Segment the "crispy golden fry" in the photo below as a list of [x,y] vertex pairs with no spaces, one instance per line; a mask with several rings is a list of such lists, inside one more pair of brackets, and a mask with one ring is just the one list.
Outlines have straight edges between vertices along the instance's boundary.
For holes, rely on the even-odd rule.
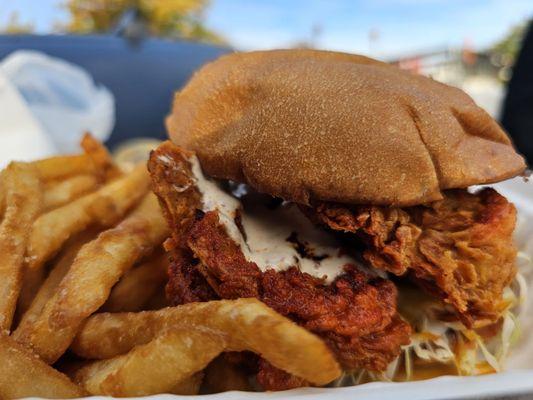
[[108,359],[126,353],[138,345],[145,344],[154,338],[157,334],[171,326],[179,326],[185,324],[190,326],[207,323],[214,323],[215,319],[209,318],[213,314],[222,314],[229,311],[230,304],[235,307],[235,315],[243,314],[238,305],[241,300],[233,301],[214,301],[199,303],[190,303],[175,307],[170,307],[160,310],[152,311],[116,313],[98,313],[89,317],[80,328],[70,348],[77,356],[88,359]]
[[106,147],[92,136],[88,132],[82,137],[81,146],[86,154],[90,157],[93,163],[97,166],[98,170],[103,171],[105,180],[109,180],[118,177],[123,174],[113,160]]
[[25,334],[18,337],[19,342],[32,347],[41,358],[50,363],[55,362],[69,346],[82,322],[104,304],[112,288],[124,273],[130,269],[139,259],[148,254],[168,236],[168,229],[155,195],[150,193],[128,217],[115,227],[102,233],[93,241],[83,246],[77,255],[68,272],[59,285],[53,296],[46,304],[42,312]]
[[99,178],[101,181],[116,177],[120,175],[120,171],[113,161],[106,148],[96,139],[87,133],[84,136],[80,144],[86,154],[50,157],[30,163],[35,166],[39,174],[40,179],[44,182],[64,179],[79,175],[92,175]]
[[40,211],[42,200],[41,186],[35,168],[29,164],[23,163],[11,163],[4,172],[2,181],[6,204],[3,221],[0,226],[0,331],[10,330],[22,282],[23,266],[30,228],[32,223]]
[[204,390],[208,393],[217,393],[229,391],[251,391],[252,389],[245,371],[239,366],[228,362],[224,356],[222,355],[213,360],[208,366],[205,371],[205,376],[203,382]]
[[[54,294],[60,283],[69,270],[71,265],[82,246],[95,238],[98,232],[96,229],[90,229],[77,235],[68,241],[64,248],[58,257],[56,262],[52,267],[46,279],[39,288],[30,305],[26,309],[21,318],[19,324],[13,333],[15,339],[25,336],[32,328],[34,321],[38,318],[47,302]],[[43,270],[29,270],[29,272],[39,272]],[[19,301],[19,309],[22,306]]]
[[[204,377],[204,372],[201,371],[182,381],[174,385],[168,392],[169,394],[184,395],[197,395],[200,391]],[[65,360],[61,359],[53,366],[59,371],[66,375],[71,379],[75,378],[76,374],[80,369],[85,367],[90,364],[90,361],[70,360]]]
[[99,185],[99,181],[96,176],[84,174],[86,175],[77,175],[61,181],[52,181],[45,186],[43,203],[43,211],[47,211],[64,205],[87,193],[97,189]]
[[97,191],[84,196],[70,203],[42,215],[34,223],[30,236],[28,250],[28,266],[33,269],[42,267],[44,263],[54,256],[64,243],[73,235],[85,229],[90,225],[95,223],[103,227],[111,226],[115,223],[141,199],[147,191],[149,186],[149,178],[145,165],[140,165],[129,174],[106,185]]
[[[61,181],[50,181],[44,185],[43,212],[45,212],[71,202],[73,200],[81,196],[98,188],[100,182],[94,175],[78,175]],[[45,273],[42,268],[36,269],[25,266],[23,276],[22,287],[18,301],[17,308],[17,313],[19,316],[25,313],[30,306],[45,277]]]
[[169,392],[180,382],[189,378],[197,372],[202,370],[206,365],[224,349],[225,341],[221,335],[205,330],[191,328],[169,331],[160,335],[147,344],[139,346],[127,354],[108,360],[94,362],[80,369],[74,376],[74,380],[92,394],[97,395],[108,395],[118,397],[127,397],[148,395]]
[[[185,377],[204,368],[213,358],[223,351],[252,351],[259,354],[274,366],[317,385],[327,384],[340,375],[340,368],[332,354],[323,341],[313,334],[272,310],[256,298],[195,303],[160,310],[136,313],[98,314],[88,319],[79,332],[71,348],[77,354],[86,358],[116,358],[97,362],[81,370],[78,378],[91,393],[111,394],[118,395],[113,387],[128,391],[119,394],[133,394],[128,389],[139,390],[133,377],[140,373],[144,376],[149,373],[159,374],[158,367],[175,373],[171,377]],[[174,353],[168,356],[168,364],[156,366],[146,357],[151,351],[163,358],[165,352]],[[154,378],[159,386],[149,386],[151,393],[165,392],[174,381]],[[181,345],[188,340],[192,343],[189,347]],[[195,332],[194,337],[186,336],[191,332]],[[153,360],[163,360],[154,356]],[[161,331],[170,333],[161,335]]]
[[93,163],[91,157],[86,154],[81,154],[77,155],[61,156],[48,158],[32,162],[32,163],[38,170],[40,178],[44,181],[49,181],[61,179],[78,175],[88,174],[93,175],[99,175],[98,166]]
[[106,312],[114,312],[141,311],[151,300],[158,290],[164,292],[163,287],[167,277],[168,256],[160,252],[156,252],[158,253],[140,265],[127,272],[113,288],[109,297],[103,308]]
[[[61,182],[63,180],[73,178],[79,175],[84,176],[92,176],[97,180],[102,181],[119,176],[121,172],[117,165],[113,161],[106,148],[89,134],[86,134],[82,140],[81,145],[84,148],[85,154],[52,157],[28,163],[34,166],[42,183],[48,183],[52,184]],[[0,189],[0,215],[3,215],[5,204],[5,195]],[[2,178],[0,174],[0,187]]]
[[7,399],[12,399],[32,397],[51,398],[73,398],[85,396],[85,391],[73,383],[64,375],[47,365],[32,353],[8,336],[0,335],[0,398]]

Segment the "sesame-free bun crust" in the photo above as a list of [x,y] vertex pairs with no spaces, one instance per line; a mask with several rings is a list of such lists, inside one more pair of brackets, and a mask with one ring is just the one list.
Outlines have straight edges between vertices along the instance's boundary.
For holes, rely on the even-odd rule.
[[226,55],[203,67],[175,97],[172,112],[167,118],[167,129],[172,140],[180,146],[196,152],[206,173],[212,176],[247,183],[259,191],[304,204],[317,200],[364,204],[413,205],[441,199],[441,190],[500,181],[517,175],[525,169],[524,160],[515,151],[508,137],[493,119],[462,91],[432,80],[362,56],[311,50],[277,50]]

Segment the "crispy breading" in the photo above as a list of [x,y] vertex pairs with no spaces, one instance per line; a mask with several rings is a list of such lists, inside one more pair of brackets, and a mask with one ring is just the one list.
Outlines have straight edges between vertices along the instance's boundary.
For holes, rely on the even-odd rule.
[[185,303],[215,299],[215,294],[196,267],[197,261],[184,243],[185,233],[189,232],[194,222],[195,215],[201,207],[200,194],[193,181],[191,167],[187,160],[192,154],[175,146],[167,140],[156,149],[152,151],[147,165],[152,179],[152,189],[157,196],[171,230],[171,236],[164,244],[166,249],[169,253],[170,266],[169,273],[170,278],[166,290],[170,299],[177,296]]
[[176,245],[182,241],[184,232],[188,232],[193,221],[196,211],[201,206],[200,194],[194,183],[190,166],[187,159],[193,154],[178,148],[170,142],[166,141],[155,150],[152,151],[147,165],[152,179],[152,189],[158,198],[172,233],[172,239],[175,243],[168,243],[167,248],[180,247]]
[[168,271],[169,279],[166,288],[166,296],[173,305],[213,300],[218,298],[218,297],[198,268],[198,260],[193,257],[190,251],[181,251],[174,249],[169,254],[170,265]]
[[[194,183],[186,155],[173,145],[165,144],[153,153],[149,163],[156,192],[173,228],[173,240],[167,243],[167,248],[172,252],[169,284],[167,291],[171,304],[180,304],[192,301],[203,301],[213,298],[226,298],[257,297],[277,311],[322,337],[346,369],[363,368],[375,371],[383,371],[389,363],[399,355],[401,346],[409,342],[410,326],[398,317],[396,306],[397,291],[392,282],[362,273],[355,265],[346,265],[343,273],[330,284],[292,267],[283,271],[268,270],[264,272],[253,262],[248,261],[238,245],[229,235],[219,220],[218,211],[200,212],[199,192],[190,182]],[[280,389],[294,384],[294,380],[269,367],[260,365],[258,377],[266,389]],[[180,192],[173,191],[176,186]]]
[[[408,342],[409,328],[401,321],[396,321],[396,298],[397,292],[392,282],[379,278],[371,278],[351,265],[345,266],[345,272],[328,286],[323,280],[302,272],[294,266],[281,272],[270,269],[262,272],[255,263],[247,261],[238,246],[227,234],[219,221],[217,212],[213,211],[207,213],[195,223],[188,237],[187,244],[199,260],[198,268],[219,297],[224,298],[257,297],[283,315],[287,315],[306,328],[321,335],[335,352],[342,364],[347,368],[364,368],[381,371],[398,355],[400,346]],[[374,345],[376,341],[381,341],[383,336],[387,336],[387,342],[391,344],[384,349]]]
[[516,208],[493,189],[487,188],[472,195],[465,190],[446,190],[444,199],[427,205],[404,208],[392,208],[372,206],[347,206],[325,202],[305,211],[312,219],[338,231],[354,233],[363,240],[367,247],[363,257],[374,267],[399,275],[406,274],[428,291],[438,296],[453,307],[463,323],[469,326],[488,320],[493,321],[498,319],[506,305],[502,298],[504,288],[510,284],[516,273],[515,263],[516,251],[512,238],[516,220]]
[[[323,280],[302,272],[295,267],[277,272],[272,269],[261,273],[256,264],[246,260],[239,248],[225,232],[219,222],[217,212],[208,212],[195,223],[188,237],[187,244],[197,258],[193,264],[181,263],[178,274],[170,276],[169,296],[172,304],[181,304],[188,301],[207,300],[203,295],[212,291],[217,298],[257,297],[283,315],[287,315],[300,324],[323,338],[346,369],[364,368],[380,372],[399,355],[401,345],[409,343],[410,327],[398,317],[396,309],[397,292],[392,282],[377,278],[371,279],[354,266],[345,266],[345,272],[330,285],[325,284]],[[272,367],[267,368],[260,364],[259,376],[265,389],[278,390],[286,387],[287,382],[295,382],[278,371],[269,377]],[[189,282],[180,280],[182,275],[190,276],[191,270],[199,274]],[[180,291],[172,291],[177,285]]]
[[201,263],[196,266],[220,298],[235,299],[245,297],[259,297],[261,293],[261,271],[255,263],[247,261],[239,246],[229,236],[224,226],[220,223],[218,211],[211,211],[198,217],[187,236],[187,246]]
[[264,359],[260,359],[258,363],[258,372],[256,378],[258,383],[266,390],[287,390],[300,387],[310,386],[308,382],[301,378],[295,376],[277,368]]

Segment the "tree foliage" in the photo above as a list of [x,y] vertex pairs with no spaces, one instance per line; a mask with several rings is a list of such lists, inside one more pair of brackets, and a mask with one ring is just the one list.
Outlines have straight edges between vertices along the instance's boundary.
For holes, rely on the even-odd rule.
[[215,43],[220,43],[224,42],[219,36],[204,26],[202,15],[209,4],[209,0],[69,0],[64,4],[70,15],[70,20],[65,27],[67,31],[75,33],[97,33],[106,32],[112,29],[123,14],[129,10],[137,11],[151,34],[158,36],[175,36]]
[[35,30],[33,24],[29,23],[22,23],[19,18],[18,12],[14,12],[10,14],[10,15],[6,25],[0,28],[0,32],[7,34],[24,34],[31,33]]
[[522,41],[527,29],[527,23],[523,23],[513,27],[505,37],[492,46],[491,53],[497,55],[501,61],[502,65],[512,65],[514,62],[521,48]]

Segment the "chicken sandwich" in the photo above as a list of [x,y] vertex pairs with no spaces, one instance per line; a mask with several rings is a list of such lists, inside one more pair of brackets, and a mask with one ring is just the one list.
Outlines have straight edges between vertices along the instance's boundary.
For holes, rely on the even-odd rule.
[[[217,299],[257,298],[323,339],[346,373],[336,384],[341,385],[380,379],[406,380],[442,374],[477,374],[500,370],[516,331],[514,311],[519,305],[521,283],[515,264],[517,251],[512,239],[517,210],[506,198],[490,188],[473,189],[468,187],[493,183],[522,174],[527,166],[499,125],[460,90],[362,56],[309,50],[282,50],[227,55],[201,69],[177,95],[166,125],[171,139],[152,152],[148,165],[154,186],[173,234],[165,246],[170,255],[168,298],[173,305]],[[261,388],[275,390],[308,385],[303,380],[278,369],[259,357],[241,353],[229,355],[232,361],[247,368]]]

